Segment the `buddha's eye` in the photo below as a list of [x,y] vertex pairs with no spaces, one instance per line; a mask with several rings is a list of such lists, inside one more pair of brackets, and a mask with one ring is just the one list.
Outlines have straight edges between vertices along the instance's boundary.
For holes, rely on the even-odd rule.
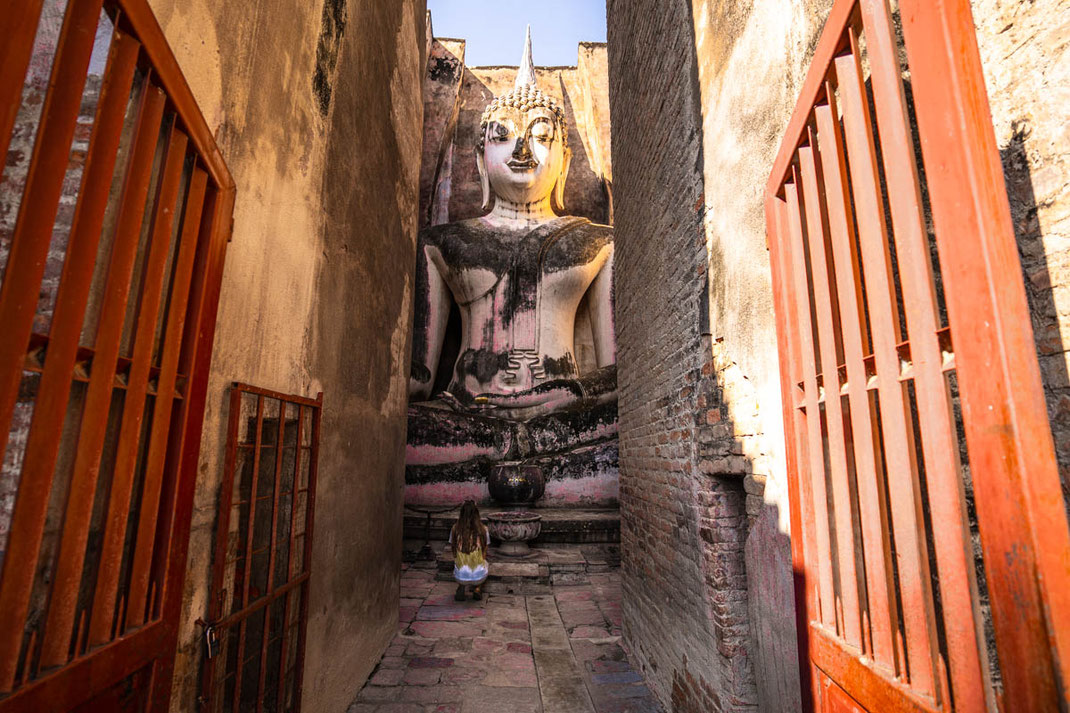
[[551,143],[554,137],[554,128],[548,121],[542,120],[535,123],[532,127],[531,134],[535,139],[541,143]]
[[495,142],[507,142],[510,138],[510,132],[508,128],[500,124],[492,124],[489,130],[490,139]]

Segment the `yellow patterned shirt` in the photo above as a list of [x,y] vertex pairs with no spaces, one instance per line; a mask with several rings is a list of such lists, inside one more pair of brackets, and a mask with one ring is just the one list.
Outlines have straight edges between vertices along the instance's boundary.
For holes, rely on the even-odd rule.
[[[482,548],[477,548],[472,552],[465,553],[457,549],[454,556],[454,577],[456,581],[466,583],[475,583],[483,581],[488,576],[488,569]],[[451,528],[449,539],[450,544],[454,544],[454,529]],[[490,545],[490,534],[486,531],[486,545]]]

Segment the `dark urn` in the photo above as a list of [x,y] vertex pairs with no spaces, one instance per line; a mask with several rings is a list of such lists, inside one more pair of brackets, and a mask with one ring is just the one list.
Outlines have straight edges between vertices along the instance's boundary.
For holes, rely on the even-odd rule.
[[491,497],[500,504],[506,506],[528,505],[534,502],[543,495],[545,488],[545,479],[541,468],[535,465],[516,463],[501,463],[493,466],[489,477],[488,486]]

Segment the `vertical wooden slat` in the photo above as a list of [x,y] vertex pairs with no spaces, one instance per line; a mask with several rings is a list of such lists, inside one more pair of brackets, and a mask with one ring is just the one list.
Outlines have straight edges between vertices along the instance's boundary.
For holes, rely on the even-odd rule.
[[[173,540],[173,527],[177,522],[173,508],[181,504],[180,492],[182,487],[190,487],[182,479],[180,461],[184,458],[199,459],[199,446],[195,450],[186,440],[187,421],[192,415],[191,408],[199,389],[206,388],[205,377],[198,378],[195,360],[198,346],[207,335],[202,332],[207,309],[206,294],[213,278],[213,257],[222,239],[218,237],[224,221],[229,226],[230,218],[222,193],[213,187],[209,176],[202,205],[199,225],[187,227],[197,231],[190,286],[183,315],[183,324],[177,343],[177,371],[179,376],[188,375],[183,389],[176,383],[176,391],[184,391],[184,396],[166,439],[163,480],[161,518],[154,547],[154,570],[161,573],[167,572],[174,548],[186,546]],[[164,584],[159,599],[163,603],[171,577],[163,575]],[[191,435],[199,442],[200,432],[195,430]]]
[[[5,338],[0,341],[0,444],[6,444],[21,377],[22,366],[36,308],[58,204],[70,154],[70,149],[101,8],[100,0],[70,4],[62,27],[36,141],[0,295],[0,324],[4,324]],[[0,628],[0,691],[11,690],[35,571],[52,482],[52,470],[39,472],[40,464],[27,453],[11,520],[11,533],[0,578],[0,607],[15,625]],[[62,426],[63,412],[51,415],[55,422],[38,426],[58,434]]]
[[[283,459],[283,445],[285,430],[285,418],[287,403],[280,400],[279,407],[279,425],[276,444],[276,458],[274,480],[272,510],[272,521],[269,544],[269,556],[267,576],[267,594],[273,593],[275,589],[274,582],[274,568],[276,557],[276,539],[278,519],[279,490]],[[264,631],[262,641],[258,686],[257,707],[258,712],[263,709],[263,701],[266,682],[268,645],[270,640],[271,604],[265,608]]]
[[815,316],[818,329],[829,457],[829,480],[832,486],[839,576],[840,583],[837,613],[844,639],[853,646],[862,647],[858,584],[855,560],[855,548],[849,466],[847,457],[838,366],[838,304],[831,293],[834,280],[833,270],[826,257],[829,234],[823,196],[824,188],[820,177],[821,169],[816,157],[817,143],[812,129],[807,128],[808,145],[799,148],[798,153],[802,177],[803,200],[807,221],[806,240],[811,266]]
[[[786,198],[776,197],[774,220],[778,237],[777,247],[783,290],[784,319],[789,347],[787,365],[788,376],[785,403],[791,405],[791,410],[797,466],[795,470],[800,495],[799,509],[802,522],[800,529],[805,562],[818,562],[814,503],[809,468],[808,435],[804,410],[801,403],[805,393],[797,386],[803,382],[803,374],[800,337],[799,333],[797,295],[791,288],[793,275],[789,210]],[[804,573],[807,583],[808,600],[813,606],[813,620],[820,621],[818,577]],[[804,619],[804,629],[809,630],[808,621]]]
[[[250,489],[247,531],[244,535],[245,541],[244,555],[246,563],[246,572],[241,583],[236,580],[233,585],[236,591],[240,585],[242,592],[240,601],[242,607],[247,607],[252,571],[252,554],[255,525],[256,496],[260,466],[264,402],[264,396],[257,395],[257,405],[252,478]],[[239,625],[239,639],[233,703],[232,711],[240,711],[242,674],[244,666],[245,648],[246,618]]]
[[[162,573],[161,622],[166,628],[169,642],[174,642],[177,637],[183,603],[183,589],[191,519],[202,433],[202,424],[213,347],[222,274],[231,228],[235,193],[227,174],[220,175],[210,164],[210,184],[202,211],[202,228],[194,261],[193,280],[186,310],[186,320],[179,359],[179,372],[188,375],[179,417],[173,424],[165,461],[165,488],[159,533],[165,540],[156,550],[160,553],[159,566]],[[163,712],[168,709],[175,655],[173,645],[156,660],[150,700],[151,710]]]
[[[953,330],[962,407],[993,618],[1007,706],[1021,711],[1070,709],[1070,539],[1012,222],[986,93],[970,4],[964,0],[903,0],[901,10],[905,44],[911,66],[926,70],[912,72],[915,106],[932,212],[937,234],[950,324]],[[960,688],[953,669],[956,703]]]
[[855,51],[835,60],[843,106],[844,122],[873,345],[893,531],[896,550],[910,685],[919,692],[931,696],[935,695],[935,621],[918,470],[909,406],[900,374],[897,346],[901,340],[897,305],[876,158],[876,153],[856,44]]
[[836,631],[835,594],[831,561],[832,552],[827,507],[827,496],[814,347],[802,222],[803,216],[797,188],[799,181],[798,171],[792,168],[793,181],[785,185],[788,213],[790,248],[796,296],[798,334],[800,338],[801,360],[805,398],[805,415],[809,464],[809,478],[813,500],[818,558],[820,619],[823,625],[831,631]]
[[[208,175],[200,168],[195,166],[191,174],[173,278],[164,336],[161,345],[160,371],[157,380],[157,392],[145,468],[147,474],[161,473],[152,477],[163,478],[169,439],[173,432],[172,416],[182,335],[185,328],[186,310],[191,284],[193,265],[200,233]],[[153,615],[150,602],[161,599],[163,576],[160,566],[166,558],[157,556],[168,540],[161,527],[153,543],[154,567],[151,581],[156,583],[157,589],[150,601],[149,616]],[[161,495],[169,505],[171,493]]]
[[939,576],[944,628],[951,660],[948,664],[957,707],[963,710],[983,710],[990,686],[980,658],[984,640],[981,623],[957,437],[949,391],[943,373],[942,355],[936,331],[940,330],[928,241],[905,94],[901,82],[896,38],[886,0],[862,1],[862,16],[871,68],[871,79],[891,216],[896,244],[914,375],[918,414],[933,531],[932,537]]
[[886,501],[884,495],[884,468],[879,446],[876,415],[867,390],[867,377],[864,360],[869,348],[854,226],[854,217],[849,193],[843,140],[841,135],[834,86],[826,84],[826,103],[815,108],[835,271],[837,279],[852,435],[853,439],[867,587],[869,620],[869,648],[876,661],[896,670],[895,637],[898,628]]
[[[131,444],[137,444],[141,433],[145,396],[142,385],[146,386],[153,355],[157,317],[162,296],[162,276],[171,239],[177,195],[188,143],[186,135],[176,125],[172,131],[161,187],[156,207],[157,213],[147,265],[153,268],[152,279],[146,278],[135,331],[133,359],[122,424],[126,426],[128,413],[137,420],[131,422]],[[161,468],[149,468],[150,461],[146,457],[133,558],[131,562],[129,580],[129,601],[125,624],[127,629],[142,625],[145,617],[146,599],[162,478]],[[156,437],[156,450],[151,456],[159,458],[165,448],[160,440],[167,431],[165,423],[154,423],[150,437]],[[164,393],[158,387],[154,413],[159,416],[165,403],[169,414],[173,388]],[[136,470],[138,449],[131,447],[128,460],[122,465]],[[121,429],[115,472],[120,471],[120,459],[123,455],[124,433]],[[130,404],[136,384],[138,389],[135,400],[135,413],[130,413]],[[182,230],[181,239],[189,238],[193,230]],[[158,385],[165,386],[162,369]],[[173,362],[167,365],[174,374]]]
[[[117,220],[115,237],[102,299],[101,316],[95,339],[95,354],[83,413],[97,416],[82,419],[73,472],[73,478],[82,478],[84,473],[99,468],[108,419],[98,415],[108,413],[113,393],[123,325],[131,284],[133,270],[165,100],[164,94],[147,83],[143,93]],[[125,501],[120,510],[109,507],[90,625],[89,643],[101,643],[111,638],[112,608],[101,609],[102,600],[109,600],[113,606],[124,532],[114,533],[114,518],[125,517]],[[111,485],[113,504],[116,489],[123,488],[114,478]]]
[[[57,423],[67,408],[81,329],[96,261],[102,226],[140,44],[117,27],[114,32],[98,105],[65,260],[57,294],[45,367],[35,406],[35,420],[40,418],[46,423]],[[41,652],[41,666],[46,668],[62,664],[67,658],[99,469],[91,469],[78,474],[70,483]],[[52,471],[59,448],[58,432],[52,429],[35,430],[32,425],[27,447],[43,473]]]
[[778,348],[780,359],[781,395],[785,434],[785,459],[788,476],[789,508],[798,659],[803,713],[810,713],[813,709],[813,683],[810,678],[809,651],[809,621],[819,619],[817,581],[807,572],[807,563],[816,561],[816,548],[814,542],[812,503],[807,479],[803,474],[806,464],[805,418],[796,404],[796,398],[800,357],[794,317],[797,313],[793,292],[789,289],[791,268],[787,253],[788,232],[785,201],[778,195],[766,196],[765,204],[768,248],[770,255]]
[[39,22],[43,0],[23,0],[19,2],[10,3],[0,15],[0,37],[5,38],[0,44],[0,157],[6,158],[14,125],[21,105],[21,97],[35,40],[36,30]]
[[[294,554],[297,499],[301,467],[302,444],[305,406],[298,404],[294,461],[294,472],[290,495],[290,515],[288,535],[289,542],[287,551],[286,580],[288,581],[294,577],[293,566],[295,559]],[[278,690],[277,699],[279,709],[283,707],[285,691],[286,657],[290,628],[288,624],[293,593],[289,593],[285,597],[283,617],[283,632],[280,650],[281,651],[278,676]]]

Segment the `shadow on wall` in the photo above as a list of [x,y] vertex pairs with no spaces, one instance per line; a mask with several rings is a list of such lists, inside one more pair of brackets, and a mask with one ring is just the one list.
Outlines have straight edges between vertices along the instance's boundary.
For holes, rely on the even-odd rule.
[[[739,703],[756,703],[762,711],[795,711],[799,704],[799,675],[808,676],[808,668],[798,666],[797,632],[806,633],[806,606],[801,572],[793,572],[790,536],[781,529],[781,507],[764,497],[772,461],[758,408],[759,395],[740,367],[728,358],[722,343],[703,336],[703,350],[707,360],[696,380],[694,441],[699,512],[697,522],[717,650],[723,656],[731,677],[719,697],[727,695]],[[673,703],[681,710],[703,710],[711,701],[689,702],[687,689],[679,690],[674,679]],[[732,571],[724,558],[732,545],[735,557],[741,557],[742,577]]]
[[1010,141],[999,149],[1017,244],[1023,271],[1037,354],[1039,360],[1048,413],[1051,424],[1067,513],[1070,518],[1070,375],[1067,370],[1066,349],[1060,331],[1060,320],[1053,288],[1059,277],[1051,274],[1053,267],[1057,272],[1061,267],[1055,258],[1050,262],[1045,248],[1026,147],[1030,131],[1025,123],[1014,122]]

